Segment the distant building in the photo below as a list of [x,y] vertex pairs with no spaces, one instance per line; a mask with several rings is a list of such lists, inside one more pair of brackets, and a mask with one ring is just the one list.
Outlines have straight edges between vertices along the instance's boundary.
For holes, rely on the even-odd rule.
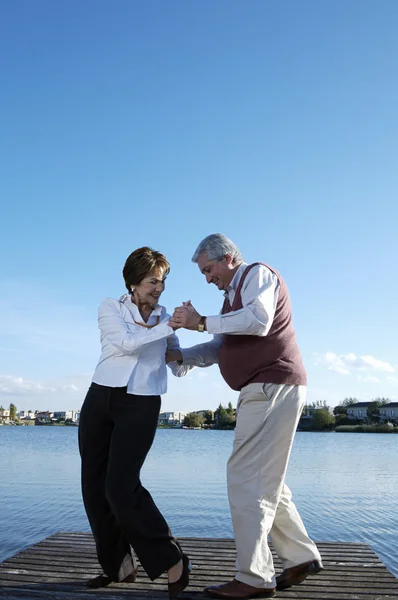
[[35,418],[35,413],[32,411],[28,411],[22,410],[18,412],[18,415],[17,415],[20,420],[34,420]]
[[10,413],[9,409],[0,409],[0,423],[5,424],[10,423]]
[[304,429],[311,426],[313,421],[314,415],[319,411],[324,411],[326,410],[329,414],[333,415],[333,408],[328,406],[329,405],[319,403],[317,404],[305,405],[301,416],[299,422],[298,427],[299,431],[302,427]]
[[38,425],[42,425],[47,424],[52,422],[54,415],[54,413],[49,411],[45,411],[41,412],[37,411],[35,414],[35,424]]
[[398,402],[391,402],[380,407],[380,421],[385,422],[398,423]]
[[185,417],[187,413],[183,412],[162,412],[159,416],[158,424],[163,426],[167,425],[176,427],[182,425]]
[[368,410],[372,403],[373,402],[359,402],[347,407],[347,417],[354,420],[366,420],[368,417]]
[[78,422],[78,421],[80,417],[80,411],[70,410],[68,411],[57,411],[53,413],[53,416],[54,420],[61,420],[74,422]]

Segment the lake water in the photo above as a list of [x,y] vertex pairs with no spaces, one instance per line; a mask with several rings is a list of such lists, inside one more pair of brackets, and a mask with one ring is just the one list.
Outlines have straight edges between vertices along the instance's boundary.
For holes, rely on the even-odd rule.
[[[398,577],[398,469],[398,435],[299,432],[296,437],[288,473],[287,481],[311,537],[317,541],[348,541],[369,543],[393,573]],[[89,531],[80,495],[80,463],[77,446],[77,427],[0,427],[0,561],[22,549],[58,531]],[[233,537],[226,491],[225,465],[231,450],[233,435],[232,431],[158,430],[155,442],[143,470],[142,479],[167,519],[175,536],[213,537]]]

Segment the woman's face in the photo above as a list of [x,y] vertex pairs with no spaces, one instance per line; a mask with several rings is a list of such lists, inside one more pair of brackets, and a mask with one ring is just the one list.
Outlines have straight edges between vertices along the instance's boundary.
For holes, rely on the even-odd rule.
[[161,295],[165,288],[165,283],[166,277],[162,268],[151,272],[142,280],[140,284],[134,286],[134,291],[132,296],[136,304],[148,304],[151,308],[155,308],[159,301]]

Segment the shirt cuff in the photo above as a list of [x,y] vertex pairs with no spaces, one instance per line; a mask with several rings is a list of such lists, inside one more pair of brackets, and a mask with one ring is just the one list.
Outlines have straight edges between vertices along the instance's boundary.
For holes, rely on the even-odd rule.
[[181,353],[182,357],[182,364],[185,365],[197,366],[197,363],[196,352],[193,346],[192,348],[188,348],[184,349],[180,348]]
[[210,316],[206,317],[206,328],[207,332],[213,334],[217,334],[222,333],[222,320],[221,315],[217,315],[213,316]]

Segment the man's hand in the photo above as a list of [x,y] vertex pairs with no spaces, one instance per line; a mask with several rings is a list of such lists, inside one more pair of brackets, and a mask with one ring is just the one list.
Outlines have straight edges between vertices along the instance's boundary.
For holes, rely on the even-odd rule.
[[176,349],[168,349],[166,352],[166,364],[170,362],[182,360],[182,355],[180,350]]
[[[180,328],[182,327],[182,325],[180,321],[178,321],[174,320],[174,315],[173,315],[168,323],[171,328],[175,331]],[[185,307],[191,311],[195,310],[193,306],[192,305],[190,300],[189,300],[182,303],[182,306]]]
[[190,302],[186,302],[183,306],[175,308],[174,313],[170,321],[170,326],[174,328],[182,327],[189,330],[197,330],[199,323],[201,319],[201,315],[197,312]]

